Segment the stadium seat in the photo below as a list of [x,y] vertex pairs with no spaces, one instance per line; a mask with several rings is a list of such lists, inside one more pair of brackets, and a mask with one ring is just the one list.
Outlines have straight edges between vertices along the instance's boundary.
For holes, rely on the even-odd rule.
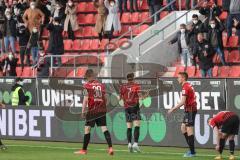
[[138,23],[142,20],[140,19],[139,18],[139,12],[135,12],[131,14],[130,19],[132,23]]
[[219,77],[223,77],[222,78],[230,76],[229,75],[229,67],[227,66],[221,66],[223,67],[219,67]]
[[126,12],[127,13],[123,13],[121,18],[121,22],[124,23],[130,23],[130,13]]
[[78,15],[77,19],[79,24],[86,24],[85,19],[86,18],[84,14],[78,14]]
[[177,66],[174,74],[174,77],[177,77],[179,72],[183,72],[185,67],[183,66]]
[[85,24],[95,24],[95,18],[94,14],[87,14],[85,17]]
[[104,39],[101,41],[100,48],[102,50],[104,50],[108,43],[108,39]]
[[224,13],[223,11],[219,17],[220,21],[221,19],[222,21],[227,19],[228,14],[225,10]]
[[213,77],[218,77],[218,73],[219,67],[218,66],[214,66],[213,69]]
[[223,46],[226,47],[227,47],[227,35],[223,34],[222,36]]
[[79,68],[78,67],[77,73],[77,77],[82,78],[83,78],[86,72],[87,68],[83,67]]
[[83,36],[86,37],[92,37],[92,33],[93,27],[89,26],[85,27],[83,29]]
[[81,55],[83,56],[76,57],[75,62],[76,60],[76,64],[81,65],[87,65],[88,63],[88,56],[86,55]]
[[75,37],[77,37],[78,38],[83,36],[82,32],[83,30],[84,29],[80,29],[74,32]]
[[72,49],[76,51],[76,50],[80,50],[82,45],[81,44],[81,40],[77,39],[73,41],[73,48]]
[[195,77],[196,73],[198,68],[194,66],[190,66],[186,68],[188,69],[186,70],[190,78],[191,77]]
[[140,6],[141,10],[148,10],[149,8],[147,2],[147,0],[143,0],[142,3],[141,8]]
[[64,40],[64,50],[72,50],[72,40]]
[[67,69],[65,68],[58,68],[53,70],[53,75],[51,76],[56,77],[66,77],[67,75]]
[[90,48],[91,46],[91,50],[98,50],[99,48],[99,40],[97,39],[93,39],[95,40],[92,40],[91,44]]
[[234,66],[230,67],[230,69],[229,76],[232,77],[237,78],[238,77],[239,79],[240,75],[240,66]]
[[141,33],[150,27],[148,26],[150,25],[144,24],[142,25],[141,25],[140,29],[140,33]]
[[42,37],[48,37],[49,36],[49,32],[45,27],[43,30]]
[[139,27],[138,25],[137,29],[134,25],[132,28],[133,34],[135,36],[137,36],[140,32],[141,26]]
[[235,51],[231,51],[228,57],[228,62],[233,63],[239,63],[240,61],[240,54],[239,56],[240,52],[237,50],[233,50]]
[[96,12],[96,10],[94,6],[93,2],[88,2],[87,5],[87,9],[86,7],[85,11],[90,12]]
[[229,46],[232,47],[237,47],[238,45],[238,36],[231,36],[229,39]]
[[22,77],[33,77],[33,69],[30,67],[24,67],[24,69],[22,73]]
[[88,58],[88,64],[93,65],[97,65],[98,63],[98,61],[100,61],[97,56],[91,55],[89,55]]
[[151,22],[151,19],[149,15],[149,12],[142,12],[141,17],[141,21],[144,21]]
[[161,19],[168,15],[168,11],[162,11],[160,14],[160,19]]
[[85,2],[79,2],[77,8],[77,12],[84,12],[86,9],[87,3]]
[[91,41],[90,39],[86,39],[82,40],[82,48],[80,49],[85,50],[91,50],[91,49],[90,45]]
[[16,67],[17,76],[20,77],[22,76],[22,71],[23,73],[22,67]]
[[[124,34],[129,31],[129,27],[131,26],[127,25],[123,25],[121,31],[120,35],[121,33],[121,35]],[[124,36],[130,36],[130,33],[128,33]]]

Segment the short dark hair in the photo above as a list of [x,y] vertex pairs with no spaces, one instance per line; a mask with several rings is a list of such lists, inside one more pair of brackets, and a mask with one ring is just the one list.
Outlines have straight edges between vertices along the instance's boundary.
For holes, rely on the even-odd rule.
[[198,15],[197,14],[193,14],[192,17],[193,18],[197,18],[198,20]]
[[128,73],[127,76],[127,80],[130,81],[134,80],[134,73]]
[[16,80],[16,82],[23,81],[23,79],[21,77],[17,77]]
[[188,73],[186,72],[180,72],[177,74],[183,76],[185,80],[188,80]]
[[87,70],[84,77],[87,78],[94,77],[94,73],[93,69],[87,69]]
[[181,25],[180,23],[180,27],[186,28],[186,24],[182,23]]

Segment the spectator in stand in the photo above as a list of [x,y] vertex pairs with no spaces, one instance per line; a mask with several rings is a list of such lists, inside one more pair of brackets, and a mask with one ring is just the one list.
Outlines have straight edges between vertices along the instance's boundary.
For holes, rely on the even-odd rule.
[[[57,18],[57,17],[55,18],[50,20],[49,25],[48,23],[47,29],[49,30],[50,34],[49,43],[47,52],[53,55],[60,55],[64,54],[64,46],[62,33],[63,31],[63,27],[61,23],[61,18]],[[61,57],[59,56],[55,58],[54,57],[54,61],[56,58],[58,66],[61,66]]]
[[40,36],[39,38],[40,33],[37,27],[34,27],[30,36],[30,37],[27,48],[31,50],[33,65],[33,66],[37,64],[38,60],[38,52],[39,44],[39,40]]
[[170,3],[172,4],[168,6],[168,10],[169,12],[177,10],[176,9],[175,4],[176,6],[176,2],[177,1],[173,2],[175,0],[167,0],[167,3],[170,4]]
[[42,13],[42,11],[37,8],[36,9],[36,4],[35,2],[31,2],[30,4],[30,8],[26,10],[23,16],[23,20],[25,24],[26,27],[28,27],[30,33],[32,32],[34,27],[35,27],[39,29],[41,24],[43,24],[44,20],[44,13]]
[[222,64],[225,65],[227,65],[225,59],[225,57],[223,49],[222,32],[223,32],[225,28],[222,23],[220,19],[217,17],[215,17],[216,19],[217,20],[213,19],[210,22],[210,27],[208,26],[206,27],[207,37],[208,42],[210,43],[214,50],[219,56]]
[[185,24],[181,24],[180,27],[180,31],[178,31],[176,35],[169,43],[169,44],[173,44],[177,42],[178,44],[178,52],[181,56],[181,61],[183,66],[184,65],[185,67],[185,71],[187,67],[187,66],[191,66],[192,65],[191,62],[190,54],[189,49],[189,37],[187,29],[186,31],[186,26]]
[[199,13],[205,16],[205,18],[208,18],[205,21],[206,25],[208,26],[210,22],[210,20],[214,19],[215,17],[220,16],[220,15],[222,12],[220,8],[221,7],[218,7],[215,3],[211,6],[209,6],[210,1],[209,3],[208,0],[205,0],[202,6],[199,10]]
[[2,0],[0,0],[0,10],[3,14],[6,8],[5,2]]
[[4,35],[3,37],[4,33],[5,22],[4,11],[3,13],[0,9],[0,51],[1,51],[0,55],[4,53],[4,42],[3,44],[4,40],[3,42]]
[[199,0],[191,0],[193,1],[189,0],[186,0],[185,5],[186,10],[190,10],[190,9],[195,7],[197,5],[198,1]]
[[105,24],[105,31],[108,37],[109,41],[110,43],[110,41],[113,37],[113,31],[119,31],[120,33],[121,29],[121,24],[118,14],[118,1],[112,0],[105,0],[104,2],[105,6],[108,10],[108,14]]
[[53,10],[52,17],[55,18],[61,19],[61,24],[64,25],[65,15],[65,9],[61,3],[59,2],[57,2],[54,9]]
[[96,1],[94,0],[94,5],[96,8],[98,12],[97,16],[96,21],[95,29],[99,36],[99,44],[100,44],[102,40],[104,35],[104,31],[105,23],[107,15],[107,10],[104,4],[104,0],[100,0]]
[[[129,12],[128,8],[127,7],[127,0],[118,0],[119,6],[119,11],[122,17],[123,10],[125,12]],[[103,1],[104,1],[105,0],[103,0]]]
[[77,15],[76,6],[73,2],[72,0],[69,0],[66,6],[65,12],[66,16],[65,22],[64,25],[64,31],[68,33],[68,38],[72,40],[74,40],[75,39],[74,32],[80,29],[79,28],[79,27],[77,19]]
[[231,0],[222,0],[222,10],[225,11],[229,12],[230,4]]
[[26,62],[29,67],[30,65],[30,51],[27,46],[28,45],[29,37],[30,39],[30,34],[28,30],[24,25],[25,24],[20,24],[17,30],[17,35],[19,39],[19,40],[18,44],[19,42],[20,52],[20,57],[21,67],[24,68],[24,63],[25,57],[26,55]]
[[40,77],[49,77],[49,71],[51,64],[51,58],[49,57],[44,57],[48,55],[46,54],[45,54],[44,50],[41,48],[39,51],[39,59],[37,69],[37,76]]
[[12,16],[10,12],[6,12],[6,18],[4,26],[4,40],[5,52],[9,52],[9,44],[11,48],[11,50],[14,54],[16,53],[15,44],[16,31],[17,27],[16,21],[12,18]]
[[239,21],[235,19],[233,19],[234,21],[234,25],[238,31],[240,28],[240,21]]
[[13,56],[15,55],[11,52],[9,52],[8,57],[5,59],[4,64],[3,72],[5,76],[17,76],[16,70],[17,64],[18,59]]
[[[151,16],[155,14],[156,12],[160,10],[163,4],[163,0],[147,0],[148,5],[149,7],[149,11]],[[156,15],[156,21],[157,23],[160,19],[160,13]],[[154,17],[152,17],[152,23],[156,22],[155,21]]]
[[201,73],[201,74],[203,78],[208,76],[209,78],[212,77],[212,69],[214,65],[213,62],[213,55],[214,53],[212,48],[210,44],[207,40],[204,39],[203,33],[198,33],[197,38],[197,42],[194,47],[194,51],[195,57],[198,57],[199,61],[199,66]]
[[[228,41],[229,43],[229,39],[232,35],[232,33],[233,21],[234,23],[233,19],[235,19],[239,21],[240,19],[240,0],[231,0],[230,4],[229,13],[227,20],[227,29],[228,37]],[[237,34],[240,38],[240,33],[238,30]]]

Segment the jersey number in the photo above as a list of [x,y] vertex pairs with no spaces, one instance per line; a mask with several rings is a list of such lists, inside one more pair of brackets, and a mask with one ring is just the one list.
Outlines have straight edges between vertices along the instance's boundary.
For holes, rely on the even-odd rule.
[[102,93],[101,86],[93,86],[94,93],[94,97],[97,98],[101,98],[102,97]]

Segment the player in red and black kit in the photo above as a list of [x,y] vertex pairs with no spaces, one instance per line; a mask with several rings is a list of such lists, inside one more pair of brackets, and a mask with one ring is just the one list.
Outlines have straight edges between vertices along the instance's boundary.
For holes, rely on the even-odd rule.
[[86,72],[85,77],[87,81],[84,85],[84,96],[82,110],[82,114],[83,116],[86,120],[85,128],[85,132],[82,149],[74,153],[79,154],[83,154],[81,155],[87,154],[87,147],[90,141],[90,132],[91,128],[95,126],[95,124],[99,127],[101,127],[103,133],[108,144],[109,149],[108,150],[109,155],[113,155],[113,151],[111,137],[109,132],[106,126],[106,114],[107,110],[106,105],[106,95],[105,86],[101,83],[95,79],[95,77],[94,73],[92,69],[88,69]]
[[[134,73],[129,73],[127,76],[127,83],[122,85],[120,88],[120,100],[123,100],[124,104],[126,120],[127,124],[127,134],[128,144],[128,148],[130,152],[140,152],[140,150],[138,144],[139,137],[140,133],[140,125],[141,117],[140,113],[139,100],[140,98],[143,99],[148,96],[148,92],[146,92],[144,96],[141,93],[141,89],[140,85],[135,82],[134,79]],[[132,145],[132,128],[134,124],[134,142]]]
[[215,160],[222,160],[222,154],[225,144],[226,140],[229,139],[229,142],[230,154],[229,160],[235,160],[234,151],[235,147],[235,143],[234,139],[237,134],[238,136],[239,126],[239,118],[237,114],[233,112],[227,111],[222,111],[209,120],[209,124],[213,129],[216,136],[217,140],[216,150],[218,151],[220,155],[216,157],[215,156]]
[[184,157],[193,157],[196,155],[194,143],[194,129],[195,119],[197,112],[197,106],[195,92],[193,86],[189,83],[187,82],[188,78],[188,74],[185,72],[180,72],[178,75],[178,81],[179,83],[182,87],[182,97],[180,103],[179,103],[174,107],[168,111],[168,114],[170,114],[181,107],[184,106],[185,113],[183,121],[181,127],[182,134],[184,135],[187,143],[190,149],[191,150],[184,154]]
[[[2,150],[6,150],[7,148],[2,142],[0,138],[0,149]],[[5,108],[5,104],[4,104],[0,102],[0,108]]]

